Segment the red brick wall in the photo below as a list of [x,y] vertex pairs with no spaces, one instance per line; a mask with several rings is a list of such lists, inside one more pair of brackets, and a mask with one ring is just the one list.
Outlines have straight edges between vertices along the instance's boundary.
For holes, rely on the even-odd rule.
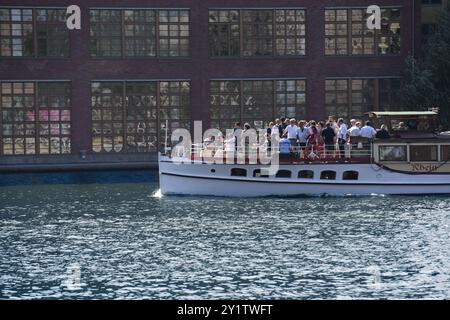
[[[0,58],[0,80],[32,80],[67,79],[72,81],[72,130],[73,134],[72,141],[74,154],[81,150],[90,150],[91,136],[90,83],[92,79],[191,79],[192,111],[192,120],[204,120],[208,125],[209,111],[209,80],[215,78],[278,78],[301,77],[307,78],[307,105],[309,118],[319,119],[324,117],[324,81],[326,77],[347,77],[396,76],[401,75],[405,57],[413,52],[413,0],[218,0],[92,0],[2,0],[0,6],[46,6],[63,7],[73,4],[80,5],[82,12],[82,31],[71,31],[70,41],[71,51],[70,58],[64,59]],[[191,57],[170,59],[139,59],[91,58],[88,51],[89,39],[89,24],[88,9],[94,7],[110,7],[191,8]],[[298,59],[210,59],[208,55],[208,9],[217,7],[227,8],[250,7],[303,7],[307,9],[307,17],[306,56]],[[324,57],[324,7],[333,7],[368,6],[374,4],[385,6],[402,5],[402,56],[354,57]],[[420,0],[416,0],[415,31],[420,30]],[[415,32],[416,46],[420,43],[420,32]]]

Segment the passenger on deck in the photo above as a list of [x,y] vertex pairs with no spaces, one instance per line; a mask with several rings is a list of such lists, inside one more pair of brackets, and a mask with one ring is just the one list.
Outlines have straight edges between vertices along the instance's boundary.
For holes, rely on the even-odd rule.
[[233,130],[234,130],[235,144],[236,148],[240,143],[242,131],[241,126],[239,122],[236,122]]
[[359,128],[358,123],[359,125],[361,124],[354,119],[353,118],[350,122],[351,124],[351,128],[349,130],[349,136],[351,137],[355,137],[360,136],[360,126]]
[[274,122],[270,122],[267,128],[266,129],[266,134],[270,136],[272,132],[272,129],[274,125]]
[[211,137],[205,139],[204,142],[204,146],[208,146],[214,144],[215,142],[215,138],[217,137],[213,136],[209,136]]
[[399,122],[397,129],[399,131],[407,131],[408,129],[404,122]]
[[280,138],[282,134],[281,124],[281,120],[277,118],[276,120],[275,118],[275,122],[272,128],[272,131],[275,135],[276,131],[277,133],[278,131]]
[[296,124],[296,121],[293,117],[291,120],[290,118],[290,123],[286,128],[284,132],[284,135],[287,135],[287,137],[291,143],[291,146],[295,148],[297,144],[297,134],[298,128]]
[[216,138],[215,136],[211,136],[203,140],[203,147],[202,156],[205,157],[213,157],[216,152]]
[[378,130],[376,134],[376,138],[381,139],[388,139],[390,138],[390,134],[389,133],[386,129],[386,126],[383,124],[379,130]]
[[322,131],[321,135],[323,138],[325,145],[325,151],[326,151],[325,155],[326,157],[330,157],[334,155],[334,151],[335,147],[334,147],[336,140],[336,135],[331,122],[327,122],[326,128]]
[[336,132],[337,126],[337,124],[333,116],[330,115],[328,118],[328,121],[326,121],[331,123],[332,130],[333,129],[334,129],[336,134],[337,130]]
[[174,147],[174,152],[177,157],[185,157],[186,155],[186,150],[182,142],[183,142],[183,138],[184,137],[180,136],[178,141],[176,145]]
[[325,125],[323,121],[319,121],[316,127],[317,127],[318,134],[321,135],[322,131],[325,129]]
[[234,153],[235,149],[235,145],[236,141],[235,140],[235,136],[234,135],[227,137],[224,141],[224,148],[226,152],[229,152]]
[[270,152],[271,146],[271,139],[272,129],[274,126],[274,122],[270,122],[267,129],[266,130],[266,140],[265,142],[268,152]]
[[361,130],[361,137],[365,138],[372,139],[374,138],[377,132],[376,131],[372,126],[370,122],[371,121],[366,121],[365,125]]
[[347,126],[344,121],[343,118],[339,118],[338,123],[339,128],[338,133],[338,141],[340,154],[340,158],[345,158],[345,147],[347,143]]
[[280,155],[280,159],[289,159],[291,155],[291,142],[285,137],[284,137],[280,139],[279,144]]
[[310,134],[310,130],[309,129],[305,127],[306,122],[303,120],[302,120],[298,122],[298,125],[297,136],[299,143],[300,148],[303,152],[305,148],[306,147],[308,138]]
[[316,126],[312,126],[310,130],[311,130],[311,134],[309,135],[307,145],[308,153],[308,157],[311,159],[317,158],[318,151],[319,145],[319,140],[320,136],[319,134]]
[[283,118],[281,118],[281,123],[280,138],[283,135],[286,128],[289,124],[289,119]]
[[[250,154],[250,142],[248,137],[246,137],[244,142],[245,154],[248,155]],[[244,126],[244,131],[243,129],[242,134],[245,134],[249,129],[250,131],[251,127],[249,123],[245,123]]]

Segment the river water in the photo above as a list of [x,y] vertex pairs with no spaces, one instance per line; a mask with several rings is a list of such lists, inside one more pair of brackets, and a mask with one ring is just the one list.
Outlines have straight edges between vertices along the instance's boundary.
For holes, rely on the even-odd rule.
[[0,175],[0,299],[30,298],[103,299],[381,299],[450,298],[450,197],[424,197],[289,198],[235,199],[191,197],[161,197],[158,193],[158,180],[156,172],[117,172]]

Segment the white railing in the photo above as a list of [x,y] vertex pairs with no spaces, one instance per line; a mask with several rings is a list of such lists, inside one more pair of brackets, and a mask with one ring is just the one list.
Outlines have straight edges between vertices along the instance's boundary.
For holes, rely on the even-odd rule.
[[[283,154],[276,150],[282,159],[288,158],[294,160],[306,160],[311,161],[349,159],[368,158],[372,158],[372,142],[368,141],[354,144],[346,143],[341,151],[337,144],[328,150],[325,145],[308,147],[294,146],[290,147],[290,153]],[[178,157],[203,159],[204,158],[226,158],[227,156],[251,159],[258,159],[262,154],[270,158],[272,150],[264,146],[258,146],[258,145],[243,147],[236,149],[223,149],[223,146],[217,145],[212,143],[208,144],[192,144],[190,154],[182,147],[174,146],[174,154]]]

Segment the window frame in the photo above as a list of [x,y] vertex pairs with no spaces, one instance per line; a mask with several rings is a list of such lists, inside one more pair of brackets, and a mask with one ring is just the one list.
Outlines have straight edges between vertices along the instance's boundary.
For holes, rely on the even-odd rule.
[[[91,59],[179,59],[186,59],[191,58],[192,54],[191,25],[191,12],[190,8],[147,8],[143,9],[131,8],[96,8],[89,8],[89,14],[90,30],[92,30],[92,23],[91,11],[99,11],[103,10],[110,11],[119,11],[120,19],[120,28],[121,36],[117,37],[120,41],[121,47],[120,54],[116,55],[95,55],[91,47],[94,38],[92,34],[89,35],[90,46],[89,53]],[[154,42],[155,44],[155,55],[128,55],[126,47],[127,39],[134,39],[136,37],[126,36],[126,26],[136,24],[136,22],[132,23],[125,21],[125,11],[135,11],[137,10],[154,11],[155,20],[154,24],[155,28]],[[178,54],[174,55],[166,55],[162,54],[162,41],[167,41],[167,49],[170,53],[171,43],[178,39]],[[180,55],[183,40],[188,46],[187,54]],[[177,25],[178,35],[171,35],[172,29]],[[177,14],[177,22],[171,21],[172,15],[175,11]],[[167,11],[167,19],[162,19],[161,14]],[[183,32],[181,26],[188,26]],[[180,34],[187,31],[187,37]],[[167,36],[161,34],[167,32]],[[161,28],[166,25],[168,28]],[[187,22],[183,20],[187,17]],[[137,37],[139,38],[146,38],[144,37]],[[138,24],[142,24],[140,21]]]
[[[65,26],[65,22],[61,23],[54,22],[48,23],[47,21],[43,22],[38,21],[38,10],[67,10],[63,7],[39,7],[31,6],[21,7],[1,6],[0,10],[9,10],[10,21],[0,21],[0,24],[9,24],[10,35],[0,36],[0,40],[4,40],[4,37],[11,39],[10,46],[11,51],[10,55],[2,55],[0,46],[0,59],[31,59],[29,58],[38,59],[69,59],[71,55],[71,44],[69,32],[65,32],[66,36],[66,41],[64,44],[64,55],[48,55],[50,54],[42,55],[39,54],[39,45],[38,40],[40,39],[38,33],[38,26],[47,25],[46,29],[48,32],[48,25],[56,25],[60,24]],[[11,10],[31,10],[31,20],[27,22],[32,28],[30,37],[32,53],[28,55],[13,56],[13,45],[12,40],[14,37],[12,34],[12,24],[28,24],[23,21],[12,21],[12,14]],[[48,43],[49,39],[48,34],[45,39]],[[20,38],[25,39],[22,35]]]
[[[379,161],[389,162],[393,162],[397,163],[406,162],[408,161],[408,154],[409,154],[408,150],[407,145],[379,145],[378,148],[378,155]],[[382,148],[395,148],[393,147],[402,148],[404,149],[404,159],[392,160],[393,159],[387,160],[382,159]]]
[[[66,15],[66,10],[63,8],[36,8],[35,15],[36,25],[35,23],[36,33],[36,53],[37,57],[44,58],[70,58],[70,38],[69,31],[66,25],[66,21],[53,21],[49,20],[49,11],[61,10],[60,14]],[[50,45],[49,44],[49,31],[51,27],[56,28],[61,26],[64,31],[64,33],[65,37],[59,36],[59,40],[63,40],[65,41],[60,49],[64,53],[61,55],[49,55],[48,53]],[[41,27],[45,26],[46,34],[45,41],[46,39],[46,55],[40,55],[39,48],[40,50],[39,43],[40,38],[38,33],[40,25]],[[46,21],[39,21],[39,11],[45,11]]]
[[[300,170],[298,173],[297,178],[300,179],[304,179],[313,180],[315,176],[315,172],[312,170]],[[301,174],[305,172],[308,172],[308,174],[312,173],[312,175],[307,177],[301,177]]]
[[[141,9],[143,10],[131,9],[122,9],[123,23],[123,45],[124,49],[123,52],[123,56],[127,58],[152,58],[157,56],[157,11],[153,10],[149,10]],[[136,52],[136,41],[140,41],[145,43],[146,40],[150,40],[150,48],[152,43],[154,47],[154,52],[148,51],[149,50]],[[144,31],[144,33],[148,30],[142,31],[145,27],[149,27],[153,30],[153,34],[150,36],[141,35]],[[126,41],[131,41],[133,44],[132,54],[128,53],[130,52],[127,46],[128,42]],[[132,12],[132,20],[128,21],[127,13]],[[147,21],[150,12],[153,16],[153,21]],[[128,29],[129,26],[132,30],[133,35],[127,35]],[[142,21],[142,15],[144,16]]]
[[[208,8],[208,54],[210,59],[271,59],[275,58],[280,59],[296,59],[306,57],[307,53],[307,21],[308,11],[306,7],[299,7],[280,7],[258,8]],[[211,40],[210,25],[220,25],[222,22],[211,22],[210,16],[212,12],[217,12],[220,18],[220,11],[237,11],[239,14],[239,44],[238,53],[234,55],[212,55],[211,45],[214,41]],[[244,31],[244,25],[250,26],[255,24],[259,25],[259,22],[245,22],[243,18],[244,11],[250,12],[253,11],[270,11],[272,15],[271,30],[271,54],[265,55],[248,55],[244,54],[244,46],[249,42],[245,40]],[[295,39],[304,46],[302,54],[296,54],[290,55],[277,53],[277,40],[284,39],[285,41],[292,38],[287,35],[287,32],[283,37],[276,34],[277,26],[283,25],[286,26],[290,24],[286,22],[280,23],[276,22],[277,12],[282,11],[286,12],[290,10],[295,11],[296,12],[295,17],[297,17],[297,12],[303,12],[304,21],[295,21],[295,25],[304,26],[300,29],[304,30],[304,34],[296,35]],[[269,36],[258,36],[254,39],[260,40],[265,38],[269,39]],[[294,44],[298,44],[296,40]]]
[[[440,148],[440,157],[439,161],[443,162],[450,161],[450,145],[441,145]],[[447,155],[447,159],[445,159],[444,155]]]
[[[281,169],[279,170],[278,170],[275,176],[277,178],[287,179],[291,179],[292,177],[292,172],[291,170]],[[283,175],[286,174],[286,176]]]
[[[320,174],[320,180],[336,180],[337,176],[337,172],[333,170],[322,170]],[[332,179],[324,174],[331,174]]]
[[[241,51],[241,10],[237,9],[225,9],[211,10],[208,11],[208,47],[209,57],[220,58],[239,58]],[[218,21],[214,22],[211,17],[211,12],[217,12]],[[215,30],[213,29],[217,29],[217,39],[212,39],[212,34]],[[227,54],[223,55],[221,48],[225,43]],[[227,21],[221,21],[224,13],[227,13]],[[235,12],[238,20],[233,22],[232,16]],[[236,45],[236,52],[232,55],[233,49],[233,45]],[[238,36],[232,34],[237,31],[232,29],[237,29]],[[225,28],[227,35],[225,38],[224,33]],[[219,52],[219,54],[213,54],[214,51]]]
[[[290,106],[290,104],[279,104],[277,100],[277,94],[282,94],[287,96],[288,94],[295,95],[295,101],[291,106],[295,108],[297,118],[306,117],[308,111],[307,86],[308,82],[306,78],[279,78],[263,79],[252,78],[248,79],[211,79],[209,93],[210,99],[209,108],[211,127],[222,129],[232,129],[235,122],[239,122],[243,123],[248,122],[254,127],[263,129],[265,125],[277,117],[277,113],[281,110]],[[256,106],[257,111],[262,105],[254,101],[254,96],[259,97],[270,96],[270,99],[263,99],[263,101],[270,100],[270,104],[265,102],[263,106],[270,106],[270,110],[268,110],[266,115],[261,115],[261,112],[257,112],[254,116],[245,115],[245,111]],[[278,88],[280,83],[287,85],[287,81],[294,81],[293,86],[295,91],[279,91]],[[245,85],[250,86],[254,89],[257,82],[261,82],[263,90],[259,92],[252,90],[245,90]],[[271,82],[271,91],[264,90],[264,82]],[[238,115],[234,118],[231,118],[224,112],[231,110],[230,114]],[[298,103],[297,96],[303,95],[302,102]],[[253,105],[245,104],[246,100],[253,101]],[[226,114],[228,118],[222,116]],[[224,125],[230,127],[223,127]],[[300,87],[303,91],[299,90]]]
[[[402,28],[402,14],[403,6],[381,6],[382,24],[382,30],[374,30],[373,40],[374,39],[373,53],[367,54],[365,52],[365,39],[371,38],[365,36],[365,32],[371,32],[365,28],[365,23],[362,23],[362,34],[354,36],[353,33],[353,25],[359,24],[362,20],[357,20],[355,24],[353,22],[353,10],[360,10],[365,8],[356,6],[354,7],[325,7],[324,10],[325,29],[324,36],[324,56],[327,57],[380,57],[384,56],[389,57],[402,55],[404,49],[402,45],[402,36],[401,32]],[[394,10],[398,10],[400,17],[394,20],[389,20],[388,24],[398,23],[400,32],[397,33],[399,41],[399,49],[397,53],[385,53],[379,51],[381,50],[380,44],[382,44],[381,39],[383,37],[392,39],[395,38],[393,34],[383,34],[383,14],[388,11],[390,16]],[[353,54],[353,48],[352,46],[354,38],[361,38],[362,44],[362,54]],[[346,49],[345,53],[337,54],[337,39],[346,39]],[[334,39],[334,54],[327,53],[327,43],[330,39]],[[346,35],[338,35],[338,25],[346,25]],[[346,19],[342,20],[338,20],[338,11],[346,11]],[[327,24],[334,25],[334,34],[327,34],[327,30],[332,30],[327,28]],[[329,12],[334,10],[334,20],[327,20],[327,12]],[[364,16],[368,16],[364,9],[362,21],[364,21]],[[385,46],[385,50],[389,49]]]
[[[409,162],[438,162],[439,160],[439,145],[410,145],[409,148]],[[429,148],[431,152],[430,153],[430,159],[420,158],[416,158],[413,153],[413,149],[415,149],[416,148],[425,148],[425,149]],[[432,150],[430,149],[436,149],[434,150],[436,158],[435,159],[431,159]]]
[[[124,132],[124,148],[126,153],[137,153],[157,151],[159,146],[158,141],[158,103],[157,98],[158,82],[126,81],[124,91],[125,89],[124,114],[124,119],[125,123]],[[132,142],[135,143],[135,147],[131,147]],[[144,141],[145,147],[141,148]]]
[[[331,77],[325,79],[325,110],[327,114],[335,117],[350,118],[364,118],[364,113],[371,111],[395,110],[395,97],[399,94],[399,89],[392,85],[399,81],[400,85],[403,78],[390,76],[380,77],[365,77],[335,78]],[[382,95],[387,95],[389,100],[389,105],[385,105],[382,100]],[[373,99],[372,104],[364,98],[370,92]],[[339,102],[339,94],[346,96],[346,103]],[[360,102],[356,102],[355,94],[361,94]],[[354,112],[354,106],[360,106],[362,111]],[[388,90],[381,84],[389,80]],[[355,84],[361,80],[361,88],[355,88]],[[340,89],[339,83],[345,84],[345,89]],[[373,86],[365,86],[366,83],[370,83],[373,80]],[[330,97],[334,98],[334,103],[329,101]],[[329,82],[332,90],[328,88]],[[334,82],[334,86],[330,84]]]
[[[238,168],[232,168],[230,171],[230,176],[235,177],[247,177],[247,171],[246,169]],[[235,173],[237,172],[242,173],[240,174],[233,174]],[[243,173],[245,173],[245,174],[241,174]]]
[[[8,10],[8,20],[2,21],[0,25],[8,25],[9,35],[0,35],[0,59],[24,59],[36,57],[36,26],[35,9],[32,7],[1,7],[0,10]],[[7,55],[3,55],[2,50],[1,43],[5,41],[9,41],[8,45],[11,52]],[[31,51],[27,53],[26,49],[26,42],[31,40]],[[30,34],[24,35],[24,30],[25,26],[31,27],[31,31]],[[15,46],[21,46],[20,55],[15,55]],[[15,30],[14,30],[17,25],[20,29],[20,35],[14,34]],[[14,14],[16,10],[20,12],[19,19],[17,20],[18,15]],[[31,11],[31,15],[25,15],[25,11]],[[29,20],[25,20],[24,16],[32,18]],[[5,29],[0,29],[1,30],[7,30]]]
[[[355,170],[347,170],[342,173],[342,180],[345,181],[357,181],[359,180],[360,172]],[[346,176],[346,174],[349,175],[351,176]]]
[[[72,82],[65,80],[55,80],[53,81],[0,81],[0,109],[1,113],[0,118],[0,156],[55,156],[73,154],[72,144],[73,138],[72,133]],[[61,99],[62,96],[66,101],[66,106],[60,105],[53,107],[49,105],[40,106],[44,96],[50,101],[54,98]],[[55,95],[55,90],[44,90],[42,85],[52,85],[59,84],[63,85],[64,95]],[[32,102],[32,106],[18,108],[13,105],[18,101],[18,103]],[[5,95],[11,97],[11,107],[4,107],[3,103]],[[5,153],[5,139],[10,139],[11,147],[11,153]],[[6,109],[11,111],[11,121],[4,121],[3,116]],[[21,138],[23,141],[23,152],[16,152],[16,145]],[[47,138],[48,152],[42,152],[45,148],[41,150],[41,142]],[[52,152],[53,149],[51,143],[58,139],[58,152]],[[68,152],[64,152],[62,141],[68,141]],[[33,147],[27,148],[27,139],[34,140]],[[5,134],[5,124],[10,126],[10,134]],[[9,84],[10,86],[9,93],[5,93],[3,89]],[[23,120],[16,120],[18,113],[22,112],[22,116]],[[22,93],[14,93],[20,84]],[[23,131],[23,133],[16,133],[17,130]],[[24,117],[31,117],[28,121]],[[28,111],[33,113],[27,115]],[[68,128],[69,132],[64,133]],[[32,85],[32,92],[26,92],[31,90]],[[68,119],[63,119],[68,116]],[[19,99],[16,97],[23,97]]]
[[[169,128],[181,128],[190,129],[192,109],[191,99],[191,80],[181,79],[155,80],[91,80],[91,112],[92,128],[94,131],[94,125],[104,123],[102,114],[99,120],[94,120],[94,110],[99,108],[94,108],[94,94],[93,89],[94,85],[109,84],[114,84],[121,88],[117,96],[121,98],[121,103],[120,107],[122,116],[121,120],[105,120],[114,123],[121,124],[122,132],[117,135],[122,142],[122,148],[118,150],[114,150],[114,137],[112,147],[110,151],[105,150],[103,141],[105,134],[101,133],[96,135],[92,131],[90,151],[95,154],[135,154],[153,152],[159,151],[164,144],[162,138],[165,134],[165,119],[162,111],[165,110],[170,112],[172,108],[180,109],[184,109],[186,117],[182,117],[174,119],[168,119]],[[147,108],[146,111],[153,110],[157,118],[151,120],[147,119],[147,122],[156,123],[156,127],[151,127],[156,129],[156,146],[155,150],[131,151],[128,145],[128,123],[138,123],[140,121],[127,119],[129,104],[127,100],[130,96],[127,91],[127,85],[136,83],[155,83],[156,87],[156,106]],[[167,83],[169,86],[173,83],[178,83],[178,92],[169,91],[164,94],[161,83]],[[181,105],[172,103],[172,97],[179,97],[173,99],[173,101],[182,101],[183,97],[187,98],[188,105],[184,107]],[[163,95],[167,96],[168,105],[163,105]],[[181,87],[186,83],[190,84],[187,86],[188,92],[181,92],[186,89]],[[99,144],[94,144],[94,139],[100,137],[100,144]],[[152,132],[146,132],[147,138],[151,136]],[[146,141],[148,149],[149,139]],[[99,129],[102,132],[103,125]],[[170,137],[170,130],[167,135]],[[98,145],[100,148],[93,148]],[[114,136],[113,132],[110,136]],[[103,110],[101,106],[99,109]]]
[[252,177],[255,178],[269,178],[269,177],[268,173],[267,175],[265,174],[261,174],[261,169],[257,169],[253,170],[253,174]]

